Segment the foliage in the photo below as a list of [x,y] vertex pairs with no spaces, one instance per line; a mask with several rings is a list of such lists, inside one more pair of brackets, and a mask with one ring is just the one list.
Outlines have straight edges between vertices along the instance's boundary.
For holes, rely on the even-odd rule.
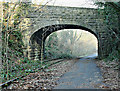
[[22,36],[20,32],[18,31],[11,31],[10,36],[9,34],[8,45],[10,49],[11,47],[11,49],[16,51],[19,52],[19,56],[22,56],[23,54],[23,50],[20,49],[22,49],[22,45],[23,47],[24,45],[21,39],[22,39]]
[[119,63],[120,57],[120,49],[118,50],[113,50],[113,52],[109,54],[109,56],[105,59],[103,60],[107,62],[108,60],[111,61],[118,61]]
[[[23,36],[22,36],[20,27],[19,25],[23,17],[24,17],[28,14],[28,10],[27,10],[30,6],[30,5],[23,3],[15,4],[7,3],[3,3],[3,16],[2,33],[2,71],[1,73],[3,81],[4,82],[15,77],[22,75],[28,71],[30,72],[30,70],[27,68],[31,68],[31,72],[32,70],[33,69],[39,66],[39,65],[34,62],[29,60],[26,58],[24,58],[23,53],[23,49],[24,45],[22,40]],[[31,67],[29,66],[31,65],[33,64],[33,66]],[[26,72],[25,70],[26,68]]]
[[[7,44],[8,41],[8,46],[11,50],[19,52],[20,56],[24,54],[23,53],[22,47],[24,46],[22,40],[22,35],[20,31],[19,25],[21,20],[21,17],[25,16],[27,14],[23,12],[21,12],[23,8],[24,9],[28,7],[26,4],[13,5],[15,6],[12,8],[11,7],[8,3],[4,3],[4,9],[3,24],[3,32],[2,30],[3,35],[2,33],[3,37],[2,35],[4,50],[6,46],[7,47],[6,43]],[[14,54],[16,54],[15,52]]]
[[58,41],[58,38],[56,33],[53,33],[49,38],[47,44],[48,47],[51,48],[57,46],[58,42],[57,44]]
[[113,43],[112,47],[113,45],[112,51],[108,57],[108,59],[112,61],[113,60],[119,60],[120,59],[119,54],[120,56],[120,51],[119,47],[120,41],[120,35],[118,34],[120,34],[119,30],[120,28],[118,29],[119,26],[114,26],[113,22],[114,23],[116,23],[114,22],[119,23],[116,19],[118,17],[120,16],[118,16],[120,12],[119,13],[117,9],[116,11],[116,8],[111,6],[110,3],[106,3],[105,6],[105,10],[104,10],[106,14],[106,21],[105,21],[108,25],[110,31],[107,32],[111,35],[109,36],[111,36],[110,41],[113,42]]
[[120,28],[119,26],[120,22],[118,20],[120,16],[120,7],[119,9],[120,5],[119,4],[117,5],[113,2],[106,2],[104,3],[100,2],[95,3],[100,7],[98,8],[104,7],[104,9],[100,10],[102,9],[99,9],[100,13],[102,11],[105,17],[104,22],[106,24],[107,24],[108,31],[107,29],[106,31],[108,35],[109,37],[110,35],[109,40],[109,42],[111,42],[114,44],[108,46],[112,46],[111,52],[107,58],[104,60],[110,60],[111,61],[116,60],[120,60],[120,56],[119,58],[120,52],[120,47],[119,49],[120,41],[120,30],[119,32]]
[[75,32],[71,30],[66,30],[68,31],[64,31],[59,33],[59,38],[57,33],[58,32],[56,32],[52,34],[48,37],[48,40],[46,40],[45,51],[45,58],[73,58],[74,56],[72,52],[73,50],[74,44],[80,39],[81,35],[79,36],[77,36],[77,32]]
[[56,57],[56,55],[55,55],[58,50],[57,45],[58,47],[58,38],[56,33],[53,33],[49,38],[46,44],[45,49],[46,50],[45,53],[45,58],[53,56]]
[[[12,69],[8,71],[8,72],[7,74],[7,70],[2,69],[1,75],[4,83],[6,81],[9,76],[10,79],[14,79],[13,78],[21,76],[26,75],[29,73],[32,73],[38,70],[35,69],[42,67],[40,63],[40,61],[28,60],[28,58],[20,58],[22,59],[18,59],[16,62],[9,60],[9,62],[11,65]],[[4,66],[5,68],[7,64],[3,64]],[[44,63],[43,63],[44,65],[46,64]]]
[[[53,39],[51,43],[50,41],[48,44],[49,37],[50,39],[52,34],[46,39],[45,48],[46,58],[70,58],[81,57],[90,55],[94,53],[97,53],[97,38],[92,34],[88,32],[83,30],[70,29],[68,30],[67,28],[66,30],[62,30],[55,32],[57,34],[57,38],[55,37],[56,38],[51,38]],[[55,42],[56,43],[55,46],[51,47],[52,48],[48,47],[48,46],[55,43],[52,42]],[[58,40],[57,41],[57,42],[54,41]]]
[[64,53],[60,55],[59,54],[59,58],[64,59],[62,58],[69,59],[73,58],[74,57],[70,54]]

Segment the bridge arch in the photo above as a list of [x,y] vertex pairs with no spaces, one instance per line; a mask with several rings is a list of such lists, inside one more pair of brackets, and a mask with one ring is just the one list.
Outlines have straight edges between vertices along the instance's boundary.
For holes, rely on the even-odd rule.
[[[45,42],[46,38],[52,33],[60,30],[67,29],[81,29],[89,32],[95,36],[97,38],[98,42],[98,56],[99,54],[99,37],[96,32],[88,28],[82,26],[70,24],[56,24],[58,25],[53,25],[44,27],[40,29],[37,29],[39,30],[35,32],[31,35],[29,43],[30,44],[31,52],[29,54],[29,58],[35,60],[39,60],[41,56],[42,55],[43,55],[44,55],[44,51],[46,50],[44,50]],[[42,54],[41,53],[42,50],[43,52],[43,54]]]
[[[99,9],[89,8],[83,8],[69,7],[51,6],[47,6],[41,11],[36,12],[36,8],[37,10],[38,6],[33,6],[31,7],[32,13],[30,10],[28,13],[26,17],[22,19],[22,21],[20,25],[21,31],[23,35],[23,37],[22,39],[24,43],[24,47],[23,48],[24,52],[24,56],[25,56],[31,59],[35,59],[41,56],[37,55],[39,54],[41,48],[40,47],[41,41],[40,43],[41,38],[45,39],[49,34],[58,30],[65,29],[73,27],[75,29],[82,29],[88,31],[93,34],[95,35],[98,40],[98,55],[100,59],[106,58],[112,51],[112,48],[115,46],[111,40],[111,34],[107,32],[110,30],[109,25],[104,22],[105,18],[105,16],[101,11],[101,13],[97,10]],[[120,22],[117,22],[113,24],[113,28],[119,30],[118,27],[119,29],[118,23]],[[119,20],[119,17],[115,17],[118,15],[116,13],[114,19],[115,21]],[[41,37],[43,36],[40,34],[44,34],[44,30],[48,32],[45,34],[46,37]],[[36,35],[37,37],[37,38],[35,37]],[[38,47],[38,48],[36,47],[37,45]],[[25,21],[27,20],[28,22]],[[49,31],[47,31],[48,29]]]

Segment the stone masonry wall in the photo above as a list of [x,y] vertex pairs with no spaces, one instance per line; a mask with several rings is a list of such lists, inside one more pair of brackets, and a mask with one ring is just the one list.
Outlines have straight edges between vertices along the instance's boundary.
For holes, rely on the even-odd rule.
[[[24,39],[23,40],[26,46],[26,51],[28,51],[26,55],[27,55],[31,54],[28,52],[31,51],[30,44],[29,46],[30,39],[33,34],[41,29],[46,27],[47,26],[63,24],[68,24],[82,26],[87,28],[91,30],[97,35],[98,39],[98,50],[99,56],[100,58],[104,58],[104,57],[108,56],[111,49],[111,47],[107,45],[113,43],[109,43],[108,33],[105,31],[108,30],[108,29],[104,22],[105,18],[105,16],[101,13],[100,15],[97,9],[86,8],[82,8],[66,7],[61,7],[57,6],[57,7],[50,6],[46,6],[41,9],[38,9],[38,6],[32,6],[30,10],[29,9],[29,13],[23,21],[23,26],[21,22],[21,25],[23,28]],[[26,19],[27,21],[25,25],[25,23]],[[36,50],[40,51],[37,49],[36,49]],[[40,46],[39,48],[41,48]]]
[[[28,13],[25,18],[20,19],[22,20],[20,24],[21,32],[23,35],[23,41],[25,46],[24,47],[24,55],[30,58],[31,53],[33,46],[30,42],[31,42],[31,38],[33,35],[38,37],[41,41],[42,37],[38,35],[41,35],[43,32],[40,30],[46,30],[46,27],[49,27],[49,30],[51,26],[58,25],[65,25],[78,26],[82,26],[78,29],[82,29],[80,28],[83,27],[89,30],[85,30],[92,33],[97,36],[98,42],[98,50],[99,58],[104,58],[110,54],[113,44],[110,40],[110,36],[111,37],[106,31],[110,29],[109,28],[104,21],[105,21],[105,17],[103,13],[99,13],[97,9],[87,8],[83,8],[69,7],[51,6],[45,6],[31,5],[31,7],[24,11],[28,11]],[[36,46],[33,47],[35,48],[32,54],[38,55],[38,59],[39,58],[41,47],[40,45],[42,45],[41,42],[37,43],[36,41]],[[110,23],[114,25],[114,28],[116,28],[119,26],[117,22],[115,23],[116,24]],[[116,17],[114,22],[117,21],[118,21],[118,17]],[[38,31],[39,31],[39,34],[35,35]],[[36,58],[36,56],[33,57]]]
[[[98,14],[98,10],[97,9],[87,8],[80,8],[68,7],[64,7],[54,6],[56,7],[50,6],[45,6],[44,8],[40,9],[37,8],[39,7],[34,6],[33,5],[29,11],[29,13],[23,21],[23,26],[21,22],[21,25],[24,31],[22,31],[24,35],[24,39],[23,39],[26,46],[26,51],[29,51],[27,50],[31,51],[29,43],[30,41],[31,36],[36,32],[42,28],[45,28],[47,26],[63,24],[67,24],[76,25],[82,26],[87,28],[94,32],[97,36],[98,34],[98,40],[99,44],[98,49],[99,54],[102,58],[105,54],[106,56],[106,52],[102,54],[102,53],[105,48],[103,44],[103,40],[104,41],[106,37],[105,31],[104,33],[106,26],[105,28],[103,21],[104,23],[104,16]],[[25,55],[29,55],[29,52],[28,53]],[[28,20],[27,21],[27,22],[24,21]],[[36,50],[38,50],[37,48]]]

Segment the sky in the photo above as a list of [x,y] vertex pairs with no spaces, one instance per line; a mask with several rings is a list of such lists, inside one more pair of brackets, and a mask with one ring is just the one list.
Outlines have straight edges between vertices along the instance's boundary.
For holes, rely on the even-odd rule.
[[[75,7],[81,7],[92,8],[96,8],[96,7],[93,2],[96,1],[102,1],[103,2],[104,1],[109,2],[107,1],[112,2],[114,2],[112,1],[116,2],[120,1],[120,0],[29,0],[32,1],[32,3],[34,3],[38,4],[43,5],[47,3],[47,4],[48,5],[61,6]],[[18,1],[20,0],[3,0],[6,1]],[[26,0],[22,0],[20,1],[25,1]],[[0,1],[4,1],[2,0],[0,0]],[[48,3],[46,2],[50,2]],[[27,1],[28,1],[28,0],[27,0]]]
[[[46,2],[48,6],[49,5],[60,6],[76,7],[84,7],[93,8],[97,6],[93,5],[93,4],[92,0],[31,0],[33,4],[34,3],[40,4],[44,5]],[[3,0],[5,1],[9,1],[11,0]],[[13,0],[11,1],[16,1],[17,0]],[[4,1],[2,0],[0,0],[0,1]],[[47,3],[47,2],[48,2],[50,3]]]
[[[92,7],[90,8],[95,7],[93,4],[92,0],[37,0],[37,3],[38,3],[42,4],[40,3],[44,4],[48,1],[51,1],[47,4],[50,5],[59,6],[63,6],[76,7]],[[33,0],[33,4],[34,3],[36,0]]]

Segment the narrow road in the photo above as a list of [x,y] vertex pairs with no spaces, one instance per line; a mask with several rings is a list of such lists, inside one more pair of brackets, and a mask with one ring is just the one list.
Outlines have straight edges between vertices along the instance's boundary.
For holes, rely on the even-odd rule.
[[94,59],[96,55],[95,53],[94,55],[88,56],[83,58],[76,62],[72,68],[71,67],[70,71],[66,73],[61,77],[57,83],[59,84],[53,89],[87,89],[85,88],[89,89],[92,89],[101,88],[102,85],[103,87],[104,83],[101,81],[103,81],[102,74],[101,76],[100,70],[95,63],[95,59]]

